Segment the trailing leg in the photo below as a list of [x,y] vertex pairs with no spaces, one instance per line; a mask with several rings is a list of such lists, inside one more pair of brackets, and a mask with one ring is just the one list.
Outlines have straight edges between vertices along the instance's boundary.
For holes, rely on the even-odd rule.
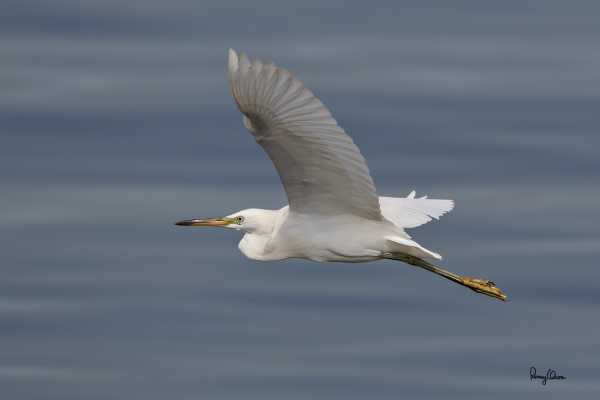
[[401,253],[384,253],[384,258],[401,261],[414,266],[420,267],[466,287],[476,292],[504,301],[506,301],[507,297],[500,289],[496,287],[494,282],[488,280],[469,277],[459,275],[438,267],[421,258]]

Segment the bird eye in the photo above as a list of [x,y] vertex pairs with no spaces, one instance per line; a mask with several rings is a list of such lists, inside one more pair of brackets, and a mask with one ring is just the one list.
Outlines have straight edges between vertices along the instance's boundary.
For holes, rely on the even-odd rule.
[[235,219],[236,223],[238,224],[242,224],[244,220],[244,217],[240,216],[237,216]]

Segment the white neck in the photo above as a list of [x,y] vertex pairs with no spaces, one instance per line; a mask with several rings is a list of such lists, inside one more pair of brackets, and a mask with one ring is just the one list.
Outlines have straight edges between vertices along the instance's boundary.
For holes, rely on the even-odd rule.
[[243,229],[245,233],[238,246],[241,252],[249,258],[263,261],[280,259],[269,250],[269,242],[276,234],[288,215],[288,208],[287,206],[279,210],[260,210],[260,215],[256,215],[252,216],[253,222],[248,228]]

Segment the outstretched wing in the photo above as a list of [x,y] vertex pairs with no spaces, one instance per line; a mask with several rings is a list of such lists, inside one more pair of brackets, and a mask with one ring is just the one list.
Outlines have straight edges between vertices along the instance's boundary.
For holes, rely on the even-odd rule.
[[239,109],[244,115],[244,124],[270,157],[278,172],[287,195],[291,211],[299,213],[328,215],[351,214],[374,220],[382,220],[378,197],[365,160],[351,138],[340,128],[323,103],[289,72],[272,64],[265,64],[257,60],[251,61],[242,53],[238,59],[236,52],[230,49],[228,67],[231,92]]
[[381,197],[379,199],[382,215],[399,227],[404,228],[413,228],[425,224],[433,219],[437,219],[454,208],[454,201],[445,199],[429,199],[425,196],[418,198],[415,197],[415,191],[413,191],[405,198]]

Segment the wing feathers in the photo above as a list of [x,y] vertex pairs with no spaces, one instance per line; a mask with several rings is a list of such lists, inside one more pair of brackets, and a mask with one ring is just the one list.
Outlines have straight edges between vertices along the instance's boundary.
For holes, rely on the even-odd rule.
[[452,200],[434,199],[428,199],[426,195],[420,198],[416,198],[416,193],[413,191],[405,198],[380,197],[379,200],[383,216],[392,222],[397,226],[403,228],[413,228],[425,224],[433,219],[437,219],[454,208],[454,203]]
[[338,125],[322,102],[287,70],[257,60],[251,61],[243,53],[238,57],[234,50],[229,50],[228,73],[232,94],[239,109],[244,115],[244,124],[271,158],[279,174],[289,200],[291,211],[305,213],[332,214],[354,214],[365,218],[378,220],[382,218],[376,191],[365,161],[353,141]]

